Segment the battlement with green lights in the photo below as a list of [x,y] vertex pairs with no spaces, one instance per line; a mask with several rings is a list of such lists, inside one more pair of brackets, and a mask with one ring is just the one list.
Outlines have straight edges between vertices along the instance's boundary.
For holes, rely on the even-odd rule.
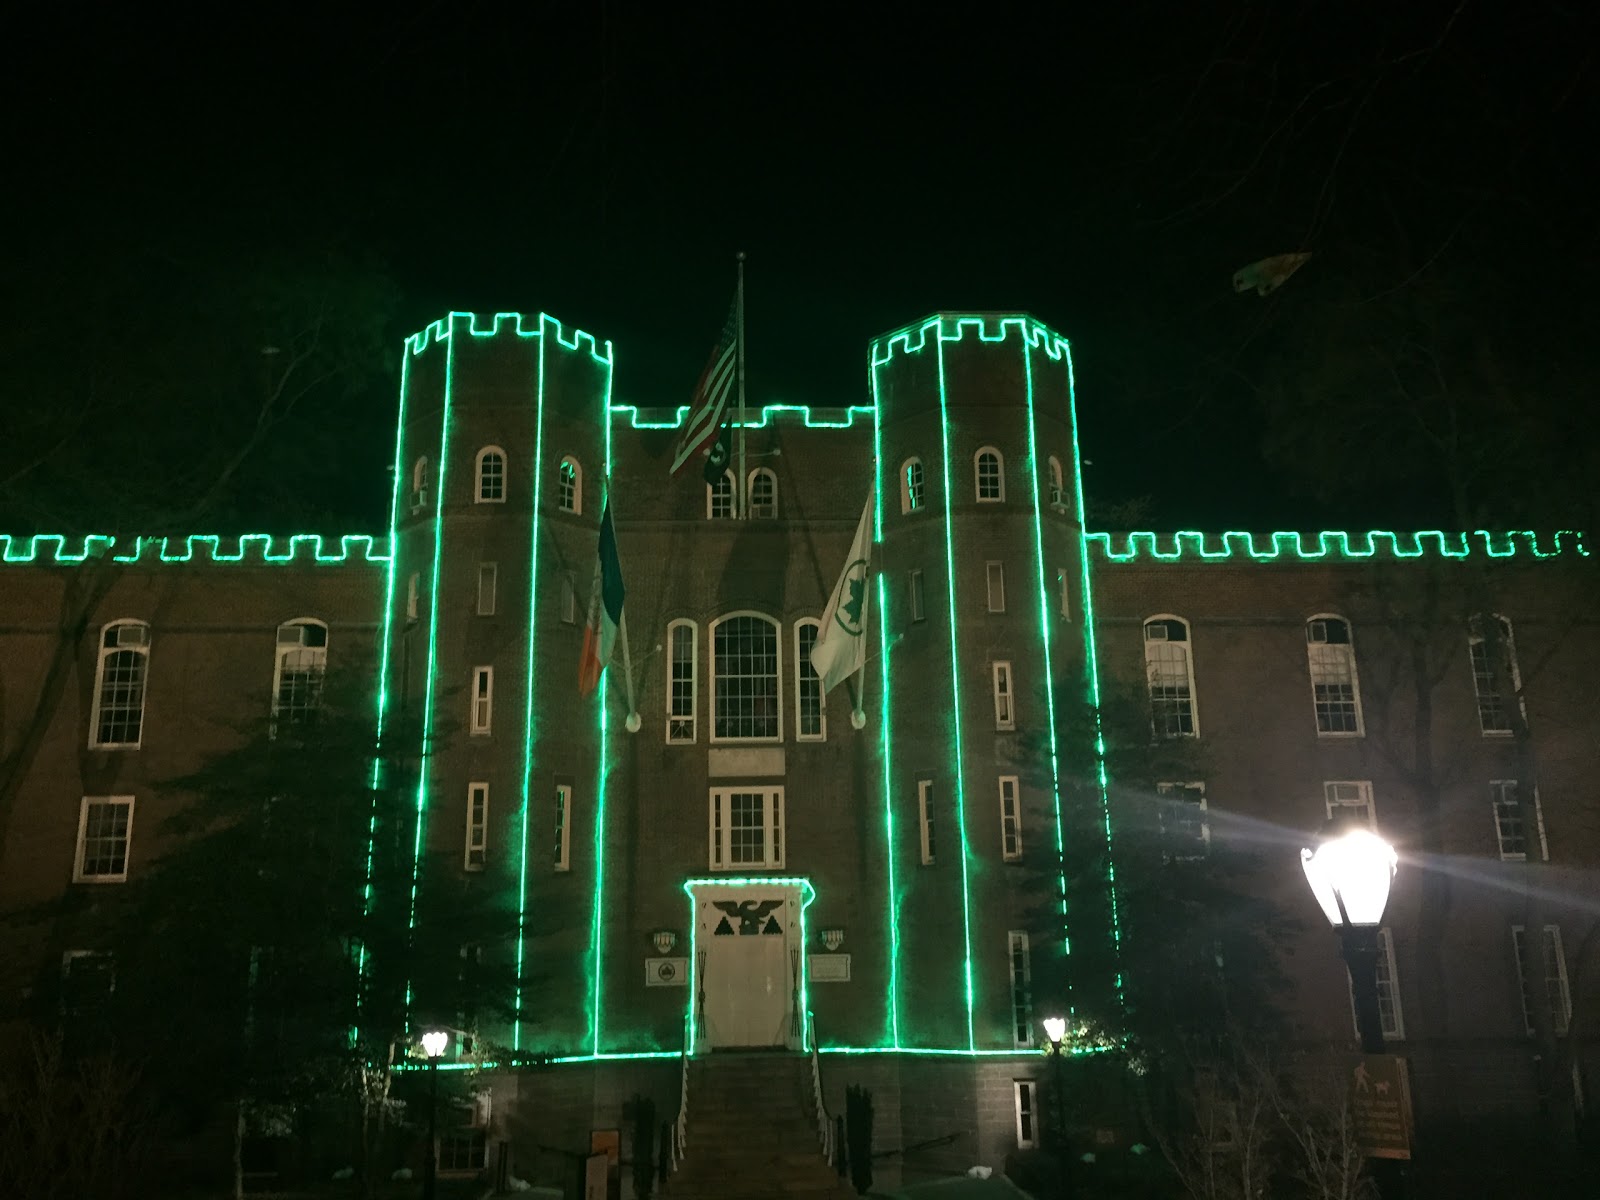
[[1573,560],[1591,557],[1582,531],[1473,531],[1469,533],[1431,530],[1415,532],[1373,531],[1358,533],[1344,531],[1255,533],[1235,531],[1217,533],[1197,531],[1157,532],[1093,532],[1085,535],[1092,560],[1106,564],[1155,563],[1396,561],[1425,559],[1454,560],[1468,559]]
[[1000,344],[1011,340],[1043,349],[1051,360],[1059,360],[1068,353],[1068,340],[1028,314],[966,313],[936,313],[920,321],[874,339],[871,346],[871,363],[874,368],[886,365],[897,356],[917,354],[930,344],[967,342]]
[[72,537],[60,535],[13,536],[0,533],[0,564],[78,565],[90,560],[136,565],[188,563],[325,566],[388,563],[389,538],[369,535],[324,536],[312,534],[282,536],[269,534],[161,536],[135,536],[89,535]]
[[[751,404],[743,421],[736,414],[730,419],[733,428],[762,429],[783,422],[799,424],[812,429],[849,429],[857,426],[870,427],[874,410],[872,405],[826,406],[783,403],[770,403],[758,407]],[[627,404],[614,404],[609,408],[614,422],[626,422],[630,428],[642,430],[674,430],[680,428],[690,412],[689,405],[657,408]]]
[[448,341],[459,333],[475,338],[551,338],[556,345],[571,351],[587,353],[598,362],[613,365],[613,343],[581,330],[569,327],[547,313],[500,312],[489,314],[460,311],[453,311],[406,338],[407,350],[413,355],[420,355],[431,345]]

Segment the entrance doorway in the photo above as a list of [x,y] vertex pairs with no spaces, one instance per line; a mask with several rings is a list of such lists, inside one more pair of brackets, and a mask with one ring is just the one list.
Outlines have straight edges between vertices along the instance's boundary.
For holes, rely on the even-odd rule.
[[694,987],[690,1002],[695,1005],[696,1051],[775,1048],[802,1049],[804,1021],[800,1009],[804,946],[801,926],[802,888],[796,880],[765,883],[744,880],[738,884],[690,883],[695,909],[694,938]]

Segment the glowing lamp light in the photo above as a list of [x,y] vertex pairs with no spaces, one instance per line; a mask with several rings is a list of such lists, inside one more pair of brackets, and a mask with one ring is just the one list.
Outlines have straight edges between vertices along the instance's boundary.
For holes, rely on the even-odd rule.
[[1066,1020],[1059,1016],[1053,1016],[1044,1019],[1042,1023],[1048,1040],[1055,1046],[1059,1046],[1063,1040],[1066,1032]]
[[422,1034],[420,1039],[425,1053],[430,1060],[439,1058],[444,1052],[449,1041],[449,1034],[442,1030],[432,1030]]
[[1301,849],[1301,859],[1303,868],[1316,900],[1332,925],[1338,930],[1348,926],[1375,927],[1381,924],[1398,861],[1396,852],[1390,844],[1368,829],[1354,829],[1323,841],[1314,849]]

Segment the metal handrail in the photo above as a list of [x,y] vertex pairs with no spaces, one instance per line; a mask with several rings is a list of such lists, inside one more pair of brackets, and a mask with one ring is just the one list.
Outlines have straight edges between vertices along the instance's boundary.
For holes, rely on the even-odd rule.
[[810,1054],[814,1100],[820,1145],[826,1162],[831,1166],[835,1161],[835,1133],[834,1124],[826,1107],[821,1079],[820,1060],[814,1013],[807,1012],[810,1037]]

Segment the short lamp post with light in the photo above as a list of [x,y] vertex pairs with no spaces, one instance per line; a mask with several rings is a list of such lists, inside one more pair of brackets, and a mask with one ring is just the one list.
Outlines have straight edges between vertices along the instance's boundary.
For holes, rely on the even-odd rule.
[[1065,1092],[1063,1077],[1064,1043],[1067,1023],[1060,1015],[1044,1018],[1042,1024],[1049,1044],[1052,1142],[1057,1164],[1057,1198],[1063,1200],[1068,1196],[1068,1152],[1066,1135]]
[[432,1030],[422,1034],[421,1043],[428,1060],[429,1082],[427,1149],[422,1192],[423,1200],[435,1200],[437,1171],[437,1071],[438,1061],[449,1041],[448,1033],[441,1030]]

